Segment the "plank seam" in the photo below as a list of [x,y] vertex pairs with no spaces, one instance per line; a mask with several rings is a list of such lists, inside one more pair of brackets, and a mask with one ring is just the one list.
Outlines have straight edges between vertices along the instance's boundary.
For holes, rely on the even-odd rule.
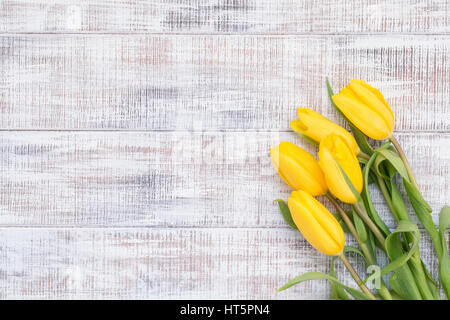
[[166,37],[175,36],[239,36],[246,37],[250,36],[257,37],[294,37],[301,36],[299,37],[318,36],[334,36],[338,37],[343,36],[396,36],[400,37],[405,36],[450,36],[450,32],[434,33],[427,33],[415,32],[411,33],[407,32],[355,32],[335,33],[319,32],[283,33],[205,33],[176,33],[154,32],[7,32],[1,33],[0,31],[0,36],[35,35],[43,36],[62,35],[77,35],[84,36],[88,35],[97,36],[113,35],[126,36],[168,36]]
[[[290,132],[294,133],[294,131],[287,129],[272,129],[274,130],[266,129],[217,129],[195,130],[190,130],[182,129],[178,130],[168,129],[99,129],[12,129],[0,128],[0,132],[71,132],[114,132],[147,133],[151,132],[172,133],[170,132],[179,133],[268,133],[275,132],[286,133]],[[450,130],[439,130],[435,131],[431,130],[397,130],[393,133],[402,134],[431,134],[429,135],[438,134],[449,134]]]
[[[209,230],[207,229],[216,230],[227,230],[257,230],[259,229],[264,230],[268,229],[275,230],[291,230],[295,232],[297,231],[292,229],[288,226],[264,226],[244,227],[234,226],[236,227],[228,226],[203,226],[165,226],[127,225],[123,226],[119,225],[116,226],[112,225],[108,226],[108,225],[52,225],[0,225],[0,230],[3,229],[162,229],[160,230],[169,229],[198,230]],[[425,231],[424,227],[419,224],[419,231]]]

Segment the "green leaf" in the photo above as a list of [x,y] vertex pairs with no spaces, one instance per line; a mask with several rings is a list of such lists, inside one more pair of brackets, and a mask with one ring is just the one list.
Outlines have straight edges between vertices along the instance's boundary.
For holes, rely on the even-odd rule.
[[439,300],[440,296],[438,288],[434,283],[434,279],[432,282],[427,276],[427,272],[426,268],[421,259],[419,249],[417,247],[409,262],[408,261],[408,265],[415,278],[420,291],[421,291],[422,297],[426,300],[431,299],[435,300]]
[[375,237],[371,231],[369,229],[368,236],[368,242],[367,242],[369,249],[370,250],[375,261],[377,261],[376,243],[375,238]]
[[406,265],[393,273],[389,279],[389,283],[392,288],[397,295],[401,297],[401,299],[416,300],[421,300],[422,298],[416,286],[415,281],[412,275],[410,270],[409,270]]
[[[430,284],[430,286],[434,288],[434,287],[438,288],[439,286],[438,284],[433,278],[429,272],[424,262],[421,259],[422,267],[422,268],[428,281]],[[439,297],[439,292],[438,295]]]
[[445,233],[447,229],[450,225],[450,206],[444,206],[441,210],[440,214],[439,223],[439,232],[441,240],[442,250],[443,250],[441,259],[439,259],[439,276],[442,287],[447,299],[450,299],[450,259],[448,251],[447,243],[445,239]]
[[361,151],[362,151],[368,155],[372,155],[374,151],[370,144],[369,144],[366,136],[355,126],[347,119],[347,123],[348,123],[355,139]]
[[[412,274],[418,279],[422,279],[423,275],[426,277],[418,284],[418,288],[424,285],[427,286],[435,299],[439,299],[439,291],[438,286],[432,277],[429,273],[425,265],[421,259],[418,247],[414,253],[411,258],[411,263],[407,265],[410,269]],[[390,180],[388,183],[390,184],[391,196],[393,210],[392,214],[393,213],[397,221],[404,220],[412,221],[411,220],[409,213],[404,202],[401,194],[394,182]],[[410,233],[406,233],[404,236],[403,242],[412,242],[414,239]],[[400,243],[399,245],[398,250],[401,251]],[[421,291],[423,293],[425,292]]]
[[385,163],[389,163],[388,164],[390,163],[386,161],[387,159],[383,156],[377,152],[376,152],[378,156],[377,157],[374,164],[373,165],[373,169],[377,175],[388,181],[392,179],[391,178],[386,172],[385,167],[386,167]]
[[[390,201],[390,205],[388,205],[390,209],[391,213],[395,219],[397,221],[401,220],[399,217],[395,208],[394,201],[399,201],[397,200],[393,200],[394,197],[393,194],[395,186],[394,182],[391,180],[385,180],[384,178],[384,182],[387,190],[388,195],[387,193],[386,197],[386,202]],[[379,188],[381,189],[380,185]]]
[[[385,158],[386,158],[391,166],[402,176],[405,188],[411,203],[420,221],[431,237],[436,250],[439,256],[441,254],[442,250],[438,240],[438,234],[433,222],[430,214],[432,209],[429,205],[423,198],[420,192],[415,185],[411,183],[407,170],[401,158],[395,150],[391,148],[386,149],[380,148],[376,150]],[[390,173],[391,179],[392,179],[394,171],[391,168]],[[396,212],[399,214],[403,212]],[[394,184],[390,185],[394,187]]]
[[353,221],[358,235],[361,241],[362,242],[366,242],[368,237],[364,222],[362,220],[356,212],[354,212],[353,215]]
[[369,176],[367,180],[368,180],[368,185],[370,185],[374,183],[376,183],[377,180],[376,175],[372,170],[369,172]]
[[[414,184],[410,181],[408,173],[404,164],[401,158],[393,148],[389,147],[390,148],[380,148],[375,151],[380,153],[398,173],[402,176],[404,185],[412,206],[418,218],[430,236],[438,256],[441,256],[442,252],[442,246],[439,239],[439,235],[433,222],[430,214],[432,210],[428,203],[423,198],[420,192]],[[401,208],[396,209],[400,209],[397,213],[399,219],[403,219],[399,214],[403,214],[406,218],[405,210]],[[391,192],[394,193],[395,185],[390,183]],[[396,202],[398,205],[400,202]]]
[[378,148],[380,149],[375,150],[380,153],[384,158],[389,161],[389,162],[401,176],[409,181],[409,177],[406,169],[402,160],[399,155],[395,152],[389,149]]
[[337,106],[332,99],[332,97],[334,94],[332,90],[331,85],[330,85],[328,77],[326,77],[326,82],[328,95],[331,103],[332,105],[336,110],[344,119],[345,121],[350,122],[341,111]]
[[439,231],[444,245],[445,244],[446,245],[445,239],[444,236],[445,233],[447,228],[450,226],[450,206],[445,205],[441,210],[439,218]]
[[297,230],[299,230],[298,229],[293,220],[288,206],[287,205],[284,201],[280,199],[277,199],[273,201],[276,202],[277,202],[282,215],[285,221],[292,229]]
[[[391,261],[389,264],[382,268],[380,272],[382,276],[394,271],[399,268],[406,264],[413,254],[418,247],[420,237],[420,233],[418,228],[416,224],[410,221],[400,220],[396,230],[387,236],[385,244],[386,252],[388,256]],[[408,251],[404,252],[399,255],[402,245],[402,240],[400,237],[402,233],[407,233],[411,234],[413,241]],[[373,276],[369,276],[364,282],[366,282],[373,279]]]
[[450,258],[447,254],[447,256],[442,257],[440,262],[439,265],[439,278],[444,292],[448,300],[449,298],[450,300]]
[[439,233],[436,228],[432,219],[431,214],[431,208],[428,204],[423,198],[419,190],[411,183],[407,179],[403,179],[404,186],[413,208],[419,220],[432,239],[435,249],[437,253],[438,257],[442,256],[443,248],[439,238]]
[[[432,279],[431,275],[428,273],[426,273],[426,280],[432,294],[435,300],[439,300],[441,299],[440,295],[439,286],[434,279]],[[450,292],[446,290],[443,284],[444,293],[445,292]],[[448,270],[450,273],[450,269],[448,267],[450,267],[449,265],[447,268],[447,272]],[[423,267],[426,271],[426,267],[424,265]]]
[[[439,299],[440,297],[438,286],[437,284],[428,271],[425,265],[421,259],[418,247],[416,251],[411,258],[411,264],[409,264],[411,271],[414,275],[420,277],[416,279],[420,279],[422,276],[422,271],[425,276],[426,287],[427,285],[435,299]],[[391,186],[392,202],[395,212],[397,221],[402,220],[411,220],[410,216],[402,197],[395,183],[392,183]],[[404,238],[407,242],[413,241],[411,234],[406,234]]]
[[393,300],[404,300],[404,298],[403,298],[399,295],[393,290],[389,290],[390,293]]
[[395,168],[390,162],[386,161],[383,165],[386,170],[388,178],[392,181],[394,177],[397,172]]
[[392,182],[391,186],[392,204],[395,210],[396,219],[397,221],[402,220],[411,220],[411,218],[404,202],[400,192],[394,182],[393,184]]
[[386,266],[382,270],[382,276],[394,270],[400,266],[406,263],[411,257],[418,246],[419,241],[420,237],[420,233],[417,225],[411,221],[401,220],[398,224],[396,230],[387,236],[385,244],[386,246],[386,251],[389,258],[393,259],[395,257],[392,253],[391,255],[394,243],[401,243],[400,235],[403,233],[409,233],[412,238],[412,242],[409,247],[409,250]]
[[[404,185],[408,195],[411,201],[411,204],[413,204],[412,201],[414,201],[423,208],[424,212],[431,213],[432,209],[428,203],[426,202],[421,193],[409,180],[410,179],[403,179]],[[427,216],[431,217],[431,214]],[[434,227],[434,223],[432,223],[433,225]]]
[[298,276],[292,279],[287,283],[278,289],[278,292],[285,290],[295,285],[305,281],[314,280],[328,280],[334,282],[337,286],[342,288],[353,297],[358,300],[371,300],[365,294],[353,288],[344,285],[336,278],[330,275],[324,273],[318,272],[309,272]]
[[370,145],[367,140],[367,137],[355,126],[353,124],[340,110],[337,106],[332,99],[333,93],[331,86],[329,82],[328,77],[326,77],[326,81],[327,89],[330,101],[332,105],[337,111],[344,119],[349,125],[355,139],[358,145],[361,150],[362,151],[370,156],[374,152],[372,147]]
[[[330,298],[333,300],[351,300],[351,299],[343,288],[339,286],[333,281],[329,281],[330,283]],[[335,278],[336,278],[336,276],[334,270],[334,266],[335,262],[338,257],[336,256],[334,257],[333,257],[331,262],[330,267],[329,275]]]
[[[421,300],[422,298],[421,294],[417,285],[413,274],[410,269],[408,264],[404,264],[395,270],[389,280],[390,285],[397,293],[399,295],[406,299],[411,300]],[[389,248],[389,253],[388,255],[391,261],[395,260],[397,258],[404,259],[404,251],[402,242],[397,238],[391,238]],[[408,221],[404,221],[403,223],[408,223]],[[392,241],[397,239],[397,241]]]
[[364,183],[363,190],[363,194],[366,206],[368,209],[368,213],[372,219],[379,229],[383,232],[385,236],[391,233],[388,228],[384,222],[379,216],[373,204],[369,190],[368,183],[368,178],[370,171],[371,167],[376,160],[379,154],[380,153],[376,152],[372,154],[372,155],[367,164],[363,170]]
[[[375,161],[374,168],[375,171],[377,175],[381,176],[384,180],[388,181],[392,181],[393,178],[397,172],[397,171],[393,165],[381,154],[379,154],[379,155]],[[386,149],[389,148],[389,145],[386,144],[381,147],[376,150]]]
[[336,160],[336,163],[340,170],[343,176],[346,183],[356,198],[358,202],[359,201],[361,200],[361,196],[354,186],[350,179],[339,163]]
[[339,214],[333,214],[333,215],[339,223],[341,226],[344,232],[344,233],[348,234],[351,233],[347,226],[345,222],[341,217]]

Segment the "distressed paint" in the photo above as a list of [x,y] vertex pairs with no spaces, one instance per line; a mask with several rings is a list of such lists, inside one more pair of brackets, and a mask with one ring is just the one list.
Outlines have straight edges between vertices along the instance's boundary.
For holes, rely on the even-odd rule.
[[127,1],[99,0],[92,1],[70,0],[57,0],[20,1],[5,0],[1,2],[0,21],[0,31],[7,32],[91,32],[112,33],[145,32],[168,33],[251,33],[262,34],[335,33],[377,32],[450,33],[450,10],[446,0],[377,0],[359,1],[345,0],[337,2],[332,0],[242,0],[169,0],[151,1],[135,0]]
[[[301,299],[324,299],[328,297],[328,283],[324,281],[310,281],[278,294],[275,290],[292,278],[304,272],[313,271],[327,272],[331,259],[311,248],[298,232],[285,228],[266,228],[262,229],[242,228],[83,228],[0,228],[0,298],[7,299],[140,299],[144,298],[163,299]],[[425,240],[421,244],[424,260],[430,263],[430,269],[437,270],[436,259],[432,259],[431,241]],[[346,284],[354,286],[347,273],[340,263],[336,263],[337,273]],[[358,258],[348,254],[355,265]],[[364,270],[358,268],[359,274],[364,275]]]
[[[19,225],[111,226],[234,227],[278,227],[286,225],[272,200],[279,198],[287,200],[290,191],[273,169],[269,156],[269,149],[284,140],[296,142],[315,155],[315,148],[288,132],[66,132],[41,132],[0,132],[1,153],[0,192],[0,226]],[[448,149],[450,134],[425,134],[419,135],[402,133],[397,136],[403,145],[426,198],[434,209],[434,217],[437,222],[440,207],[450,199],[450,154]],[[390,226],[395,226],[378,192],[374,194],[374,200],[380,207],[380,214],[385,216]]]
[[16,35],[12,36],[0,36],[0,89],[0,128],[15,129],[116,129],[139,130],[287,130],[289,121],[296,118],[296,106],[313,107],[332,119],[343,123],[330,105],[326,92],[325,77],[329,76],[336,91],[353,78],[361,78],[381,89],[396,114],[396,131],[449,131],[450,125],[450,44],[448,36],[369,35],[323,36],[245,36],[179,35],[175,36],[147,35]]
[[[272,200],[289,196],[289,190],[272,170],[267,149],[283,140],[295,141],[310,151],[315,151],[288,131],[288,121],[295,118],[295,106],[311,106],[334,121],[339,119],[328,103],[323,79],[328,74],[336,90],[353,77],[363,78],[381,89],[395,112],[398,137],[404,147],[427,200],[431,201],[435,222],[439,208],[449,200],[450,83],[449,71],[450,45],[450,16],[447,1],[313,1],[222,1],[167,0],[161,1],[7,1],[0,1],[0,205],[0,298],[7,299],[115,299],[208,298],[241,299],[323,299],[329,296],[327,281],[307,282],[277,295],[274,290],[291,278],[305,271],[327,271],[330,259],[312,250],[299,233],[287,228]],[[436,260],[427,236],[421,239],[422,256],[432,271],[436,269]],[[394,227],[378,194],[373,195],[381,215]],[[340,265],[337,271],[347,284],[353,285]]]

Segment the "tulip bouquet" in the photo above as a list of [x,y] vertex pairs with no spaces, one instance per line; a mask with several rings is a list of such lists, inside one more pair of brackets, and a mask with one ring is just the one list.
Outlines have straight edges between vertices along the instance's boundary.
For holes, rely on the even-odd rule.
[[[282,142],[270,151],[274,167],[284,181],[294,190],[286,203],[282,200],[276,200],[284,219],[292,228],[300,231],[308,242],[317,250],[332,257],[329,273],[311,272],[300,275],[281,287],[280,291],[307,280],[326,279],[330,282],[331,298],[340,300],[357,299],[387,300],[400,299],[429,300],[440,299],[439,284],[431,275],[421,257],[419,248],[420,228],[413,220],[400,190],[402,184],[412,208],[421,224],[430,237],[438,260],[439,283],[447,299],[450,298],[450,261],[445,233],[450,224],[450,207],[445,206],[440,213],[438,228],[432,221],[430,205],[424,200],[407,159],[399,143],[393,135],[394,115],[380,91],[361,80],[353,80],[338,93],[334,95],[327,78],[327,84],[330,101],[349,125],[353,134],[313,110],[298,108],[298,119],[290,123],[291,128],[308,141],[318,146],[318,161],[308,152],[289,142]],[[372,200],[369,187],[372,183],[378,187],[397,224],[394,230],[389,229],[377,212]],[[337,257],[341,260],[360,289],[349,287],[338,280],[334,271],[334,264]],[[349,251],[361,256],[367,268],[368,277],[363,280],[345,256]],[[334,215],[314,197],[325,195],[338,212]],[[352,235],[359,247],[345,246],[345,234]],[[386,140],[375,148],[367,140]],[[351,210],[344,210],[340,202],[350,204]],[[370,281],[375,284],[375,290],[370,290],[366,284]],[[385,255],[384,266],[379,265],[380,255]]]

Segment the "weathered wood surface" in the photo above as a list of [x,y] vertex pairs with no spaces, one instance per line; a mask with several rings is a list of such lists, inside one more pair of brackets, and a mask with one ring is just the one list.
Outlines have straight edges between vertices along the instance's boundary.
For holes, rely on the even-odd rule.
[[331,0],[205,0],[124,1],[106,0],[84,1],[54,0],[20,1],[6,0],[1,2],[0,10],[0,31],[7,32],[141,32],[172,33],[261,33],[265,34],[330,33],[383,32],[450,33],[450,9],[446,0],[377,0],[361,1],[343,0],[338,2]]
[[[431,202],[435,222],[440,208],[450,200],[450,72],[450,7],[446,0],[292,1],[224,1],[176,0],[154,1],[38,1],[0,1],[0,298],[93,298],[149,299],[154,298],[297,299],[328,298],[327,282],[309,282],[277,295],[274,290],[292,277],[306,271],[327,271],[330,260],[312,249],[299,234],[286,227],[272,199],[288,197],[289,190],[271,168],[268,149],[283,140],[295,141],[309,150],[314,150],[289,131],[288,122],[295,118],[296,106],[308,106],[343,124],[328,102],[323,78],[328,75],[336,90],[353,78],[362,78],[380,88],[395,111],[397,136],[405,148],[426,199]],[[427,236],[421,240],[422,256],[432,271],[438,268]],[[373,194],[381,215],[394,227],[380,196]]]
[[362,35],[330,36],[207,36],[89,35],[17,35],[0,37],[1,70],[0,81],[0,128],[17,129],[138,129],[149,130],[208,130],[243,129],[287,130],[289,121],[296,117],[296,106],[312,106],[332,119],[341,121],[330,105],[326,92],[325,77],[329,76],[336,91],[353,78],[362,78],[380,88],[393,108],[397,119],[396,131],[446,131],[450,129],[450,42],[448,36]]
[[[271,299],[325,299],[328,295],[327,281],[311,281],[294,287],[277,295],[276,289],[298,274],[310,271],[327,271],[331,259],[311,248],[298,232],[285,228],[215,228],[211,229],[205,228],[62,228],[0,228],[1,256],[0,271],[0,298],[91,299],[138,299],[143,298],[164,299],[246,299],[250,298]],[[427,261],[433,261],[429,268],[437,270],[436,260],[431,260],[432,248],[428,241],[422,241],[421,249]],[[353,285],[340,263],[336,263],[337,272],[347,285]],[[356,257],[351,257],[355,265],[362,265]],[[365,272],[358,267],[358,271],[362,276]]]
[[[285,224],[273,200],[278,198],[287,199],[290,191],[274,171],[269,156],[269,149],[284,140],[296,142],[315,155],[316,148],[289,132],[144,132],[1,132],[0,137],[1,152],[0,191],[0,226],[42,226],[51,225],[72,226],[235,227],[279,227]],[[450,197],[449,169],[450,165],[450,134],[427,134],[419,135],[402,133],[397,137],[405,148],[423,191],[424,196],[433,207],[436,223],[440,208]],[[374,201],[380,205],[380,214],[385,216],[391,227],[395,226],[379,194],[374,192]]]

